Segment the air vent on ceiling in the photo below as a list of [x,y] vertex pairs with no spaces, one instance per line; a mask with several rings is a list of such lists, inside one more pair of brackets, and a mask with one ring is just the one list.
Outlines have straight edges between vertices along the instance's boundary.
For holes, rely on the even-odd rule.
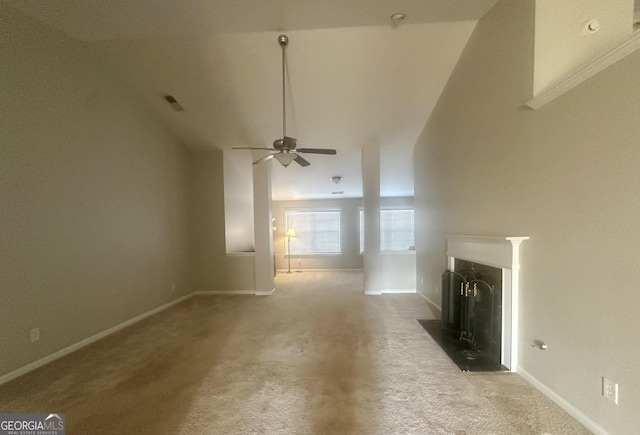
[[332,191],[332,193],[331,191],[332,195],[340,195],[344,194],[344,191]]
[[185,110],[177,101],[173,96],[169,95],[165,95],[164,98],[171,106],[175,111],[183,111]]

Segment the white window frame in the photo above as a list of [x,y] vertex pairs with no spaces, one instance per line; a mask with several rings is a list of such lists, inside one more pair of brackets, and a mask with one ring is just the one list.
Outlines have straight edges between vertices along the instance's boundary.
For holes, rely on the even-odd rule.
[[359,211],[359,238],[358,242],[359,248],[359,253],[362,254],[364,253],[365,240],[364,227],[364,210],[360,206]]

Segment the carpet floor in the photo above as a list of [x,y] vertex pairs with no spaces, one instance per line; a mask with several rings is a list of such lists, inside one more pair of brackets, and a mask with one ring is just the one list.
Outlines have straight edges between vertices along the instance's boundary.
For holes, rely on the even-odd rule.
[[240,296],[197,296],[0,387],[0,413],[37,412],[65,412],[68,434],[453,434],[589,434],[585,428],[514,373],[462,373],[415,320],[437,316],[431,307],[417,295],[363,296],[361,274],[356,272],[306,272],[277,275],[277,291],[270,297]]

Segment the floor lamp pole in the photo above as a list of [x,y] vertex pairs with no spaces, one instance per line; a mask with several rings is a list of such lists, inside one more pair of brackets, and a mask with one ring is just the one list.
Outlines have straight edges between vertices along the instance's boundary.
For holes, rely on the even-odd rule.
[[288,273],[291,273],[291,267],[290,269],[291,263],[291,253],[290,246],[291,236],[288,236]]
[[295,231],[293,228],[289,228],[287,231],[286,235],[288,244],[288,272],[286,273],[291,273],[291,237],[296,237]]

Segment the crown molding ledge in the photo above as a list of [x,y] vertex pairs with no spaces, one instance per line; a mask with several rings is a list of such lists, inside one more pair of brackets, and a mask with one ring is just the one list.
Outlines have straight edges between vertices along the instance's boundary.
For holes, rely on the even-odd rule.
[[603,54],[592,62],[588,63],[566,79],[550,89],[539,94],[527,102],[526,106],[534,110],[538,110],[545,105],[598,73],[622,59],[640,48],[640,31],[635,30],[628,39]]

